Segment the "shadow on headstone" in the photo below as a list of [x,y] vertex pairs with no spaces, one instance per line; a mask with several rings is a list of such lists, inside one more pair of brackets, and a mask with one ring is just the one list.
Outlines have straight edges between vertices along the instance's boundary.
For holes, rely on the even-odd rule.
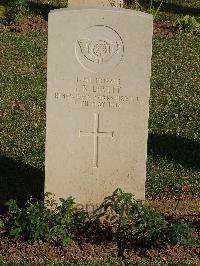
[[43,200],[44,196],[44,171],[34,168],[28,165],[23,164],[23,163],[1,155],[0,158],[0,213],[6,210],[5,203],[10,199],[16,199],[21,207],[23,206],[27,200],[31,197]]
[[200,143],[194,141],[183,137],[171,135],[167,135],[149,134],[148,145],[148,154],[152,154],[154,156],[161,157],[165,157],[169,160],[182,165],[184,167],[198,171],[200,170]]

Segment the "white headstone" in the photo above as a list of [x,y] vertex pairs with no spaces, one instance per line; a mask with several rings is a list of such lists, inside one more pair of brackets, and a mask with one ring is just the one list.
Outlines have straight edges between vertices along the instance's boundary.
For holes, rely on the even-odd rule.
[[99,204],[106,196],[111,195],[116,188],[121,188],[128,192],[132,192],[137,199],[145,199],[145,191],[149,102],[150,73],[152,42],[152,16],[144,13],[122,9],[108,8],[70,8],[51,12],[49,16],[48,59],[47,119],[46,130],[46,171],[45,190],[55,193],[56,197],[64,197],[73,196],[77,202],[83,204]]

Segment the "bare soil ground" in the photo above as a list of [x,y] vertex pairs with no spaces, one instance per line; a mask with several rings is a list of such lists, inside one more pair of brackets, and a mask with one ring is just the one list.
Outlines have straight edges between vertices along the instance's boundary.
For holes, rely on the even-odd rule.
[[[40,241],[29,242],[19,241],[14,240],[12,241],[4,239],[0,244],[0,254],[4,260],[9,261],[13,261],[26,258],[29,259],[45,260],[58,261],[66,261],[74,259],[89,259],[87,258],[96,259],[116,259],[118,251],[116,244],[112,242],[96,244],[87,243],[75,244],[65,247],[51,245],[48,243],[44,243]],[[200,248],[172,247],[163,248],[157,249],[153,248],[145,251],[136,249],[134,246],[129,246],[126,250],[124,258],[133,261],[139,261],[142,259],[159,260],[170,261],[170,260],[174,261],[189,260],[195,263],[200,263]]]
[[41,16],[30,16],[22,19],[20,22],[12,23],[6,25],[0,24],[0,32],[19,32],[17,33],[26,32],[47,32],[48,28],[48,22],[40,17]]
[[200,198],[198,197],[186,196],[188,197],[177,198],[171,199],[167,198],[155,199],[147,200],[147,201],[150,205],[154,207],[155,210],[163,214],[166,218],[179,221],[183,220],[189,222],[194,223],[199,220],[200,223]]

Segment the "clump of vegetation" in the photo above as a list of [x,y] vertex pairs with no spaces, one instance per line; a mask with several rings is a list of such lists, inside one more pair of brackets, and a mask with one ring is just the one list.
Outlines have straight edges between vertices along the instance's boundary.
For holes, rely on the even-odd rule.
[[170,231],[169,236],[171,244],[175,246],[175,245],[190,246],[196,246],[198,243],[197,235],[196,235],[194,226],[190,225],[189,225],[186,223],[181,223],[179,224],[172,224],[170,228]]
[[121,189],[117,189],[112,196],[106,198],[102,206],[104,210],[103,215],[106,213],[109,213],[109,220],[112,224],[114,228],[115,232],[115,236],[119,247],[119,254],[122,255],[124,251],[126,242],[130,240],[134,240],[141,246],[146,246],[156,245],[159,240],[159,237],[167,227],[167,223],[164,217],[160,214],[155,212],[151,207],[146,205],[141,201],[137,201],[131,193],[124,193]]
[[104,211],[98,216],[103,216],[107,213],[107,218],[113,226],[114,230],[115,238],[118,244],[119,251],[119,255],[122,257],[127,243],[133,240],[135,244],[143,248],[147,248],[153,246],[164,245],[168,244],[175,245],[197,246],[198,240],[195,234],[195,228],[190,226],[186,223],[182,224],[172,224],[166,221],[165,217],[159,213],[158,213],[151,207],[145,204],[141,201],[137,201],[131,193],[124,193],[121,189],[117,189],[112,196],[106,198],[101,207]]
[[173,26],[180,31],[180,32],[185,33],[191,34],[200,33],[200,16],[199,18],[195,18],[194,16],[187,15],[183,17],[176,20]]
[[22,237],[29,239],[60,243],[60,244],[65,245],[72,243],[79,229],[83,227],[87,216],[84,210],[76,208],[73,198],[64,199],[60,198],[60,204],[57,203],[53,197],[48,194],[48,197],[45,201],[45,203],[33,199],[29,200],[24,208],[20,208],[15,200],[10,200],[7,204],[9,208],[8,212],[9,216],[10,230],[10,235],[17,238]]
[[22,17],[29,15],[30,13],[27,0],[8,0],[4,6],[1,6],[0,11],[0,19],[1,21],[9,23],[10,22],[15,22],[19,21]]
[[6,227],[12,237],[18,238],[22,237],[26,239],[47,241],[51,243],[58,243],[65,246],[70,244],[77,239],[78,234],[84,233],[88,225],[92,226],[93,223],[100,226],[101,223],[95,223],[103,216],[107,223],[111,225],[112,237],[116,240],[118,247],[118,252],[119,256],[123,256],[127,243],[133,242],[137,247],[147,248],[154,246],[170,244],[174,245],[197,246],[198,240],[194,228],[185,223],[177,224],[172,224],[166,221],[165,217],[141,201],[135,200],[133,194],[124,192],[118,188],[112,195],[106,198],[96,213],[90,216],[82,209],[76,207],[74,199],[70,197],[66,200],[61,198],[58,204],[49,192],[49,194],[44,203],[37,200],[29,199],[25,207],[20,208],[15,200],[11,200],[7,203],[8,207],[8,217]]

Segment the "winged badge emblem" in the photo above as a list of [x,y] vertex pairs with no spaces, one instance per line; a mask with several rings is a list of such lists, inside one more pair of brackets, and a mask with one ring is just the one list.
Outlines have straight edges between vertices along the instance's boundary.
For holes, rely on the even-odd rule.
[[102,40],[101,39],[97,40],[92,40],[84,38],[77,41],[80,48],[81,52],[86,59],[94,63],[100,64],[106,62],[107,62],[116,54],[117,54],[121,47],[121,45],[118,41],[114,41]]

